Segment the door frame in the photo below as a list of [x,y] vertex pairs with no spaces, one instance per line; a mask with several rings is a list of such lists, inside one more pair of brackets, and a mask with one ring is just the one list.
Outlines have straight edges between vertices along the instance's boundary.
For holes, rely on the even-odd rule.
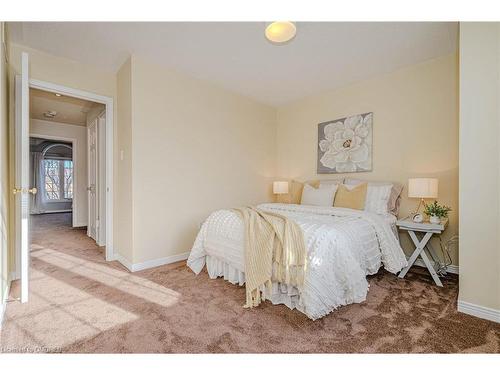
[[114,112],[114,102],[112,97],[105,96],[48,82],[35,79],[29,79],[29,87],[73,97],[103,104],[105,105],[105,169],[106,173],[105,184],[106,189],[105,200],[106,213],[105,224],[106,239],[105,242],[105,257],[107,261],[115,260],[115,256],[113,244],[113,199],[114,195],[113,182],[113,174],[114,133],[113,129],[114,125],[113,118]]

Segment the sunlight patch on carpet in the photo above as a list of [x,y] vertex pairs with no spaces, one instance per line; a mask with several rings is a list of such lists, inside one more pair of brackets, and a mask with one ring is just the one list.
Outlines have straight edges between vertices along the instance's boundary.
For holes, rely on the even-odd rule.
[[[51,277],[44,280],[43,288],[33,284],[33,288],[40,292],[31,292],[29,303],[19,305],[14,315],[8,311],[7,319],[14,322],[19,333],[28,332],[36,343],[43,347],[60,348],[84,339],[92,337],[100,333],[132,321],[137,320],[139,316],[89,294]],[[43,296],[40,291],[44,292]]]
[[128,294],[165,307],[171,306],[177,303],[180,296],[179,293],[149,280],[133,275],[127,271],[111,268],[106,265],[102,265],[63,253],[47,250],[36,255],[36,258],[51,265],[61,268],[60,272],[70,272],[98,282],[112,288],[116,289],[118,293],[123,292],[124,298],[128,298]]

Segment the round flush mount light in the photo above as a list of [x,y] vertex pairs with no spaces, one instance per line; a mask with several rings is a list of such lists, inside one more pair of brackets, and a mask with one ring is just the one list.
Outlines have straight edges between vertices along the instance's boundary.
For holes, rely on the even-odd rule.
[[58,93],[55,93],[56,98],[57,97],[61,97],[62,95]]
[[265,35],[268,40],[273,43],[280,44],[286,43],[295,37],[296,33],[296,26],[293,22],[287,21],[276,21],[268,24],[265,30]]

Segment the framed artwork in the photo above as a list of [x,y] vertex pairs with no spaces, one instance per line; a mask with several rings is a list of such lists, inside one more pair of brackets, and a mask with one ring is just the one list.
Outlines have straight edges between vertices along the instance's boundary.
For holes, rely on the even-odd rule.
[[318,124],[317,174],[360,172],[372,171],[372,142],[373,132],[372,128],[373,120],[373,112],[369,112],[340,119],[326,122]]

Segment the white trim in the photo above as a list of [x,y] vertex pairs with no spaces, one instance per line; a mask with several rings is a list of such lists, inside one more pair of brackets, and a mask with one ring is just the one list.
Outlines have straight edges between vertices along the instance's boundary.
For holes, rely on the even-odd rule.
[[458,300],[457,305],[457,310],[460,312],[477,317],[495,322],[500,323],[500,310],[489,308],[467,302]]
[[1,329],[4,317],[6,311],[7,303],[8,297],[9,299],[10,288],[12,280],[10,277],[7,281],[7,283],[6,287],[4,291],[3,297],[4,297],[2,302],[1,300],[0,309],[0,331]]
[[113,261],[114,260],[118,261],[120,263],[131,272],[133,272],[132,269],[133,268],[131,263],[130,261],[119,254],[115,252]]
[[[51,135],[46,135],[38,133],[32,133],[30,132],[29,136],[31,137],[57,141],[70,142],[72,143],[72,152],[73,172],[73,185],[76,187],[78,183],[77,173],[76,173],[79,162],[77,156],[77,152],[80,146],[76,138]],[[72,217],[72,226],[77,227],[76,223],[77,213],[79,209],[79,200],[77,194],[74,194],[72,201],[72,209],[71,211],[75,213]],[[56,211],[44,211],[47,213],[54,212],[58,212]],[[51,202],[55,203],[55,201],[48,201],[47,203]],[[64,210],[60,212],[65,212]]]
[[35,79],[29,79],[29,86],[38,89],[91,101],[97,102],[105,105],[106,149],[106,193],[106,260],[110,261],[114,259],[113,238],[113,169],[114,125],[113,117],[114,115],[114,102],[112,97],[108,97],[85,91]]
[[59,94],[66,95],[81,99],[94,101],[103,104],[107,104],[111,101],[112,103],[113,99],[112,98],[105,96],[78,89],[68,87],[53,83],[35,79],[30,79],[29,82],[30,87]]
[[[55,203],[72,203],[73,201],[73,199],[72,198],[66,199],[65,198],[61,199],[50,199],[44,198],[42,197],[43,202],[48,204]],[[55,159],[50,159],[53,160]]]
[[[71,209],[62,209],[60,210],[52,210],[44,211],[43,213],[31,214],[32,215],[41,215],[45,214],[62,213],[66,213],[73,212],[73,210]],[[72,228],[73,227],[75,227],[74,222],[73,220]],[[84,224],[83,226],[85,226]]]
[[187,259],[189,255],[189,251],[185,253],[183,253],[167,257],[155,259],[147,261],[141,263],[137,263],[132,265],[132,272],[140,271],[143,270],[160,266],[181,261]]
[[184,253],[178,254],[171,256],[151,260],[140,263],[136,263],[134,264],[130,262],[130,261],[119,254],[115,252],[115,259],[119,262],[131,272],[135,272],[156,267],[181,261],[186,260],[189,255],[189,251]]
[[[448,265],[446,268],[446,272],[453,274],[459,274],[459,266],[453,265]],[[424,267],[426,267],[425,263],[420,259],[417,259],[414,263],[414,265]]]

